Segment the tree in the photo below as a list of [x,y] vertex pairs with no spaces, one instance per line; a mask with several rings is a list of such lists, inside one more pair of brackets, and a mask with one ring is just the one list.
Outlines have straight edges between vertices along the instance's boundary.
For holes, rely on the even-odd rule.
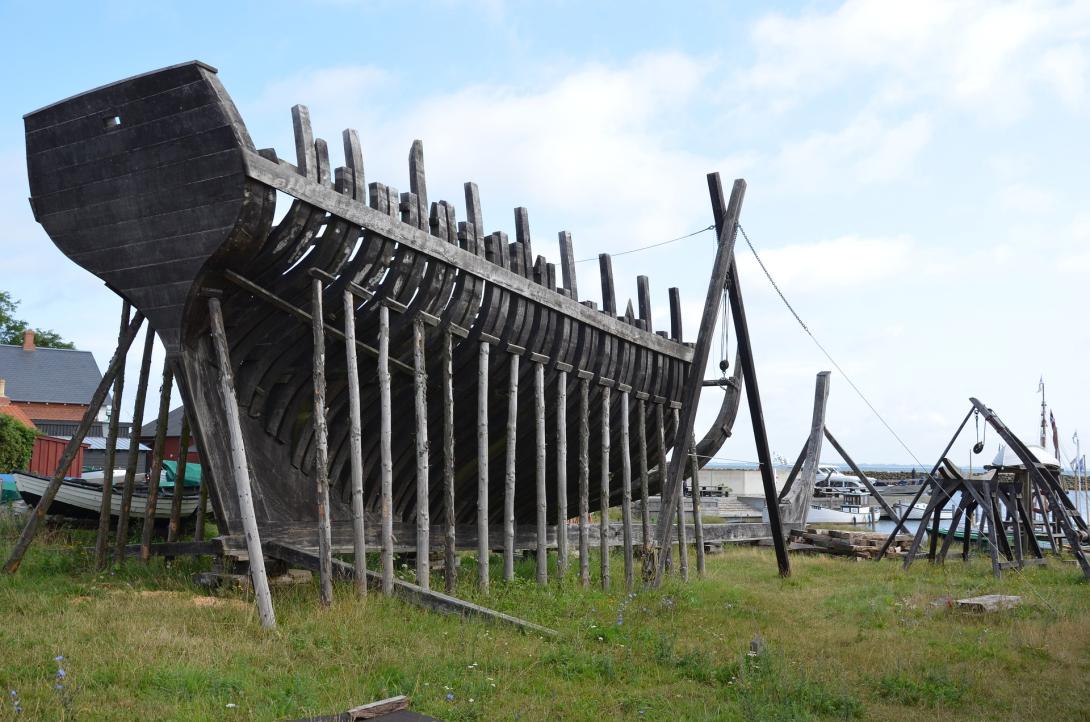
[[27,427],[10,416],[0,413],[0,474],[25,469],[32,455],[34,440],[37,435],[36,431]]
[[[25,331],[29,326],[27,322],[14,316],[21,301],[14,300],[9,292],[0,290],[0,344],[15,345],[22,345]],[[75,349],[74,343],[64,341],[58,333],[52,330],[36,330],[35,343],[38,347],[68,349]]]

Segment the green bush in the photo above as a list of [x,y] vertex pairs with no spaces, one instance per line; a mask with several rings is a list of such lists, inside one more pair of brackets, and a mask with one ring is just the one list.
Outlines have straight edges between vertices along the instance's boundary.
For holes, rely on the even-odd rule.
[[0,473],[7,473],[12,471],[25,469],[31,457],[36,432],[20,423],[10,416],[0,414]]

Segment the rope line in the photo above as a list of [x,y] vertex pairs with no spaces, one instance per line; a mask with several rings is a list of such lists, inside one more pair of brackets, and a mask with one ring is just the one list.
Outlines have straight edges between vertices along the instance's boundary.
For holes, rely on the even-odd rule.
[[[629,250],[608,254],[612,257],[616,257],[638,252],[662,246],[680,241],[714,229],[714,224],[678,237]],[[581,263],[594,261],[598,260],[598,256],[594,257],[577,260],[576,263]]]

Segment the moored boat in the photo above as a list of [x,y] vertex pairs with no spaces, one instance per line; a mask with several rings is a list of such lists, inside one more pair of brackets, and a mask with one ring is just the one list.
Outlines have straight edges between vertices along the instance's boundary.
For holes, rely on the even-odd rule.
[[[49,513],[76,518],[99,518],[102,495],[102,483],[73,478],[64,480],[50,508]],[[32,507],[36,505],[50,482],[50,478],[24,472],[16,472],[12,474],[19,493],[27,505]],[[133,490],[130,512],[133,517],[144,517],[147,505],[148,489],[146,485],[136,485]],[[155,507],[155,519],[169,519],[171,514],[172,490],[161,489]],[[199,499],[197,493],[183,493],[181,504],[181,516],[187,517],[196,511]],[[122,502],[121,487],[115,486],[111,499],[111,516],[119,516]]]

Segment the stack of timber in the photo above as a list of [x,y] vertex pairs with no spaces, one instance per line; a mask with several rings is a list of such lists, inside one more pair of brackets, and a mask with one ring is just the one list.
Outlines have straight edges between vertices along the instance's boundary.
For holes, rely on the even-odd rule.
[[[637,303],[618,306],[609,256],[600,256],[602,304],[580,299],[571,234],[559,233],[560,264],[533,253],[527,209],[514,209],[514,241],[503,231],[488,232],[476,183],[465,183],[465,221],[458,222],[453,203],[429,201],[421,142],[409,149],[408,192],[365,179],[363,151],[356,131],[343,131],[344,164],[336,167],[327,142],[314,136],[306,107],[294,106],[295,163],[256,145],[213,67],[192,61],[106,85],[24,116],[32,209],[54,243],[71,259],[99,277],[143,314],[163,341],[211,477],[210,496],[220,530],[258,554],[255,539],[329,553],[353,551],[355,542],[412,545],[425,564],[428,552],[501,549],[506,540],[528,539],[542,553],[548,528],[573,516],[576,498],[581,516],[626,501],[633,468],[639,470],[640,497],[660,492],[665,451],[675,447],[680,404],[695,354],[682,337],[679,292],[670,289],[670,330],[652,329],[649,280],[639,276]],[[711,458],[729,435],[741,391],[737,373],[711,429],[694,446],[698,459]]]
[[[807,527],[803,530],[794,530],[791,534],[791,539],[804,545],[810,546],[829,554],[853,557],[859,559],[876,559],[884,542],[888,539],[886,534],[877,532],[838,530]],[[913,535],[901,534],[895,537],[894,543],[886,553],[899,557],[905,555],[913,539]]]

